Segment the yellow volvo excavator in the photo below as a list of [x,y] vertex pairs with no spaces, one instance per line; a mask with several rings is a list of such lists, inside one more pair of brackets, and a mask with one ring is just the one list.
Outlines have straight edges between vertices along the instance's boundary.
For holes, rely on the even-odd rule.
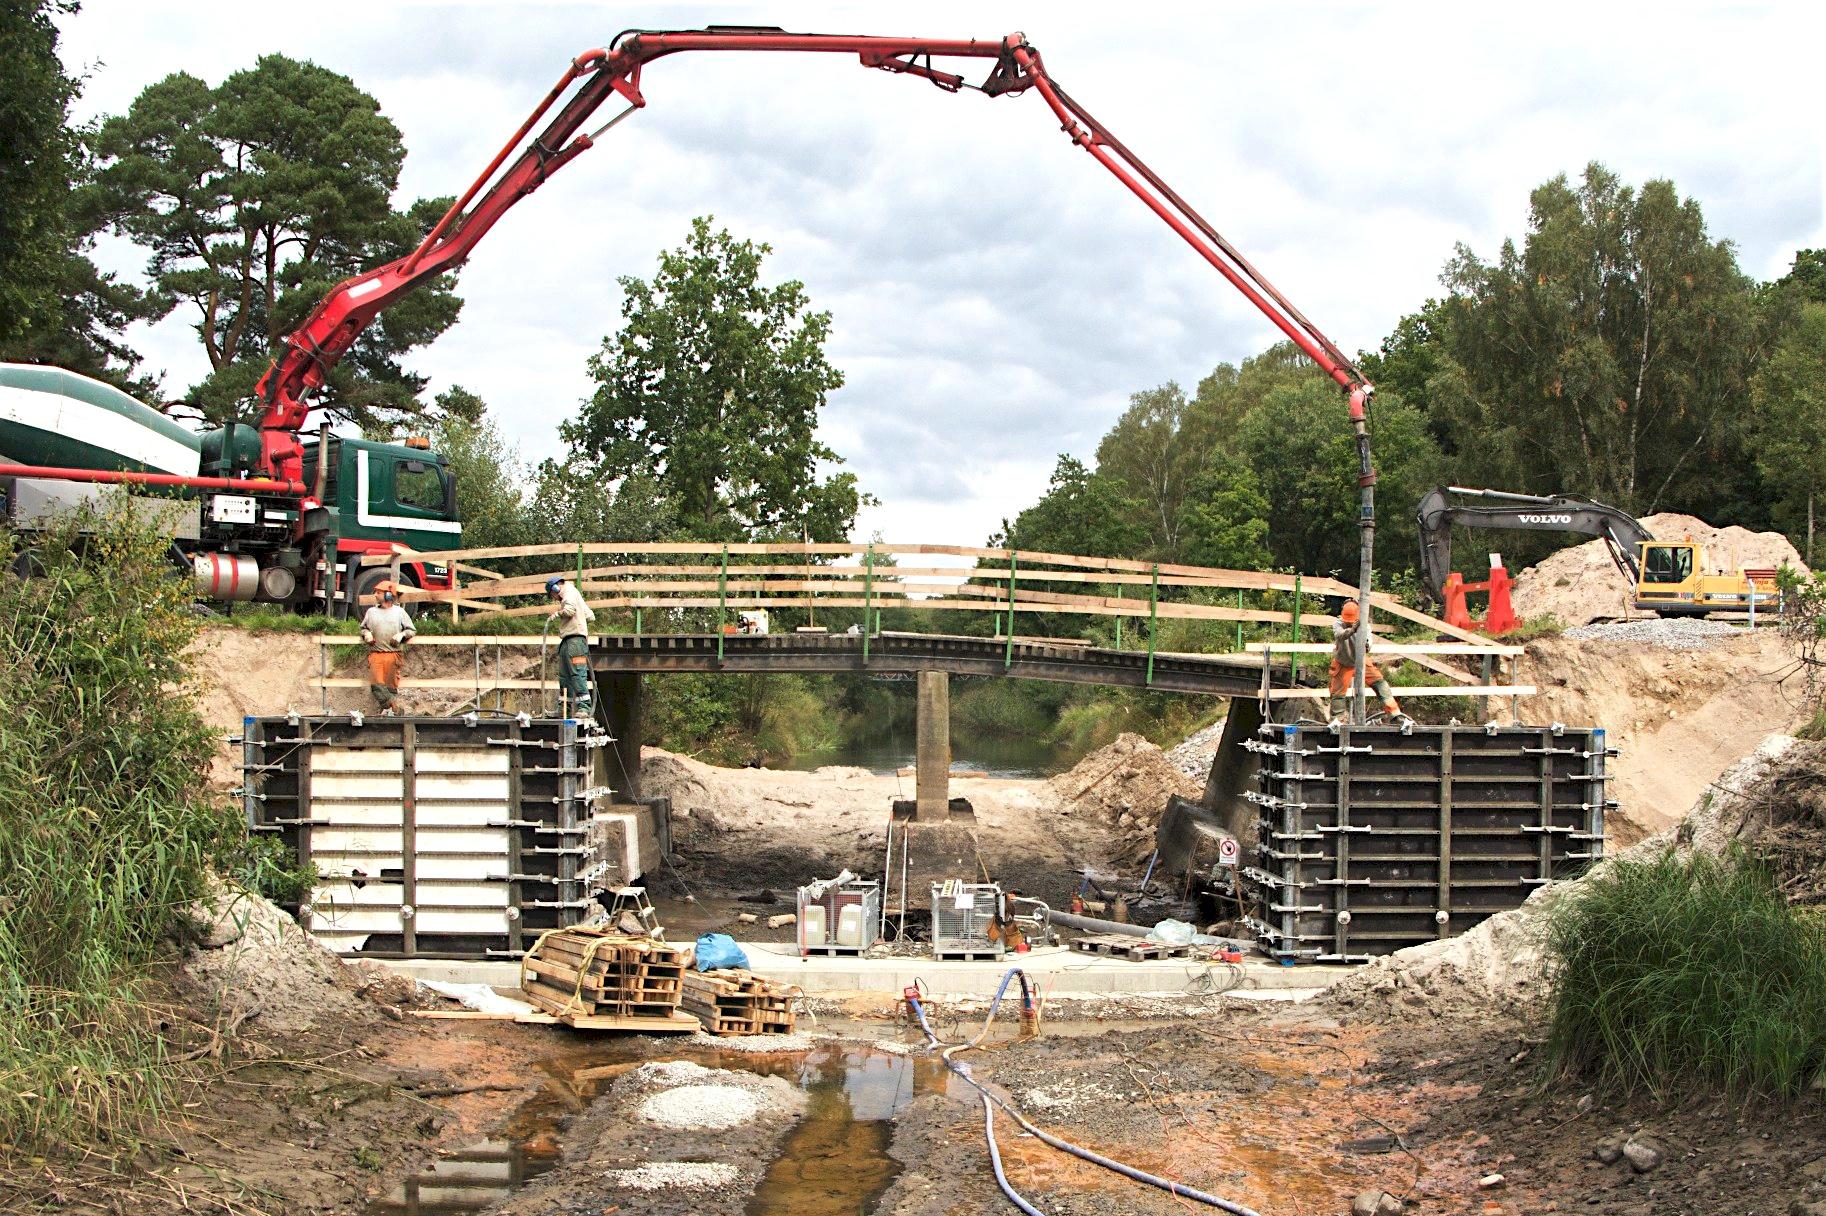
[[1689,538],[1678,541],[1657,540],[1636,518],[1616,508],[1575,495],[1540,496],[1485,489],[1437,487],[1422,497],[1418,512],[1422,578],[1429,592],[1439,600],[1452,565],[1450,531],[1454,524],[1483,528],[1574,532],[1603,539],[1617,565],[1633,585],[1633,607],[1665,616],[1704,616],[1713,612],[1751,612],[1779,607],[1780,593],[1775,569],[1740,569],[1734,572],[1709,574],[1705,546]]

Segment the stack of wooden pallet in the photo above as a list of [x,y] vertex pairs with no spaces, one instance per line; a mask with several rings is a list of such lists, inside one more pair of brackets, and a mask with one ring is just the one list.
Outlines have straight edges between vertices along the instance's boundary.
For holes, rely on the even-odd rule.
[[679,1011],[685,967],[683,954],[674,947],[649,938],[624,935],[603,928],[575,927],[546,933],[522,961],[522,987],[533,1004],[564,1023],[583,1029],[695,1030],[696,1020]]
[[742,969],[719,969],[705,972],[685,971],[681,1004],[685,1011],[695,1016],[705,1030],[716,1035],[790,1034],[794,1031],[795,1017],[787,988]]

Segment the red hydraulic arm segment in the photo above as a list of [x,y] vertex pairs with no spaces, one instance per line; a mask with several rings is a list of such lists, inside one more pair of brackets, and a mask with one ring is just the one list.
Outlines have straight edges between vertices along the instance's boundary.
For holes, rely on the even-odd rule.
[[[914,76],[952,93],[971,88],[992,97],[1037,90],[1070,138],[1103,165],[1227,279],[1291,341],[1348,392],[1350,417],[1359,453],[1362,618],[1365,635],[1370,620],[1368,594],[1375,513],[1365,407],[1374,389],[1339,349],[1176,192],[1050,78],[1038,53],[1019,32],[997,41],[802,34],[766,27],[713,26],[699,31],[625,31],[606,50],[592,49],[577,57],[520,128],[410,255],[340,283],[291,335],[260,383],[262,446],[261,474],[288,483],[302,480],[302,449],[298,437],[310,409],[308,399],[372,320],[411,288],[456,268],[508,209],[646,101],[639,86],[646,63],[686,51],[853,53],[865,67]],[[933,59],[990,59],[995,63],[982,85],[933,66]],[[592,132],[582,130],[595,111],[618,96],[626,107]],[[548,112],[551,120],[530,142],[521,144]],[[1361,705],[1361,664],[1355,705]]]

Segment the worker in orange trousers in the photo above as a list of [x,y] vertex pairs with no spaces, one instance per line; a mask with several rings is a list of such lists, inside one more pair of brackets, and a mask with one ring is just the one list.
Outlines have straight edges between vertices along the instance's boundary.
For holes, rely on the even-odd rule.
[[[1347,601],[1343,605],[1333,626],[1334,650],[1329,669],[1330,716],[1333,723],[1345,720],[1345,708],[1351,694],[1359,647],[1362,643],[1359,631],[1360,607],[1356,601]],[[1372,660],[1365,663],[1365,683],[1381,700],[1385,716],[1390,719],[1402,719],[1403,713],[1385,676]]]
[[411,618],[399,601],[397,585],[390,579],[376,585],[376,603],[367,610],[361,621],[361,637],[368,646],[367,658],[370,675],[370,690],[385,717],[394,715],[403,664],[403,649],[417,633]]

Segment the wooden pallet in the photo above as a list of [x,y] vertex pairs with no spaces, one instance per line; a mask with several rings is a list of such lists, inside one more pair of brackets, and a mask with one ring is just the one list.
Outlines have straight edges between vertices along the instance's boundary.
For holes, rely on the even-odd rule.
[[1138,961],[1181,957],[1190,954],[1190,945],[1178,945],[1154,941],[1144,938],[1118,934],[1106,934],[1082,937],[1072,941],[1071,946],[1076,951]]
[[634,937],[598,928],[572,928],[545,934],[521,961],[523,990],[531,1004],[562,1023],[583,1029],[690,1031],[698,1027],[695,1019],[678,1011],[684,971],[684,955],[675,947],[643,937]]
[[801,955],[846,956],[860,956],[866,951],[866,947],[820,944],[801,947]]
[[1005,954],[1004,949],[992,947],[933,947],[933,958],[943,960],[1001,960]]
[[770,1033],[789,1034],[794,1030],[795,1016],[790,995],[783,986],[742,969],[720,969],[706,972],[689,971],[685,973],[680,1003],[683,1010],[694,1016],[710,1034],[734,1036]]

